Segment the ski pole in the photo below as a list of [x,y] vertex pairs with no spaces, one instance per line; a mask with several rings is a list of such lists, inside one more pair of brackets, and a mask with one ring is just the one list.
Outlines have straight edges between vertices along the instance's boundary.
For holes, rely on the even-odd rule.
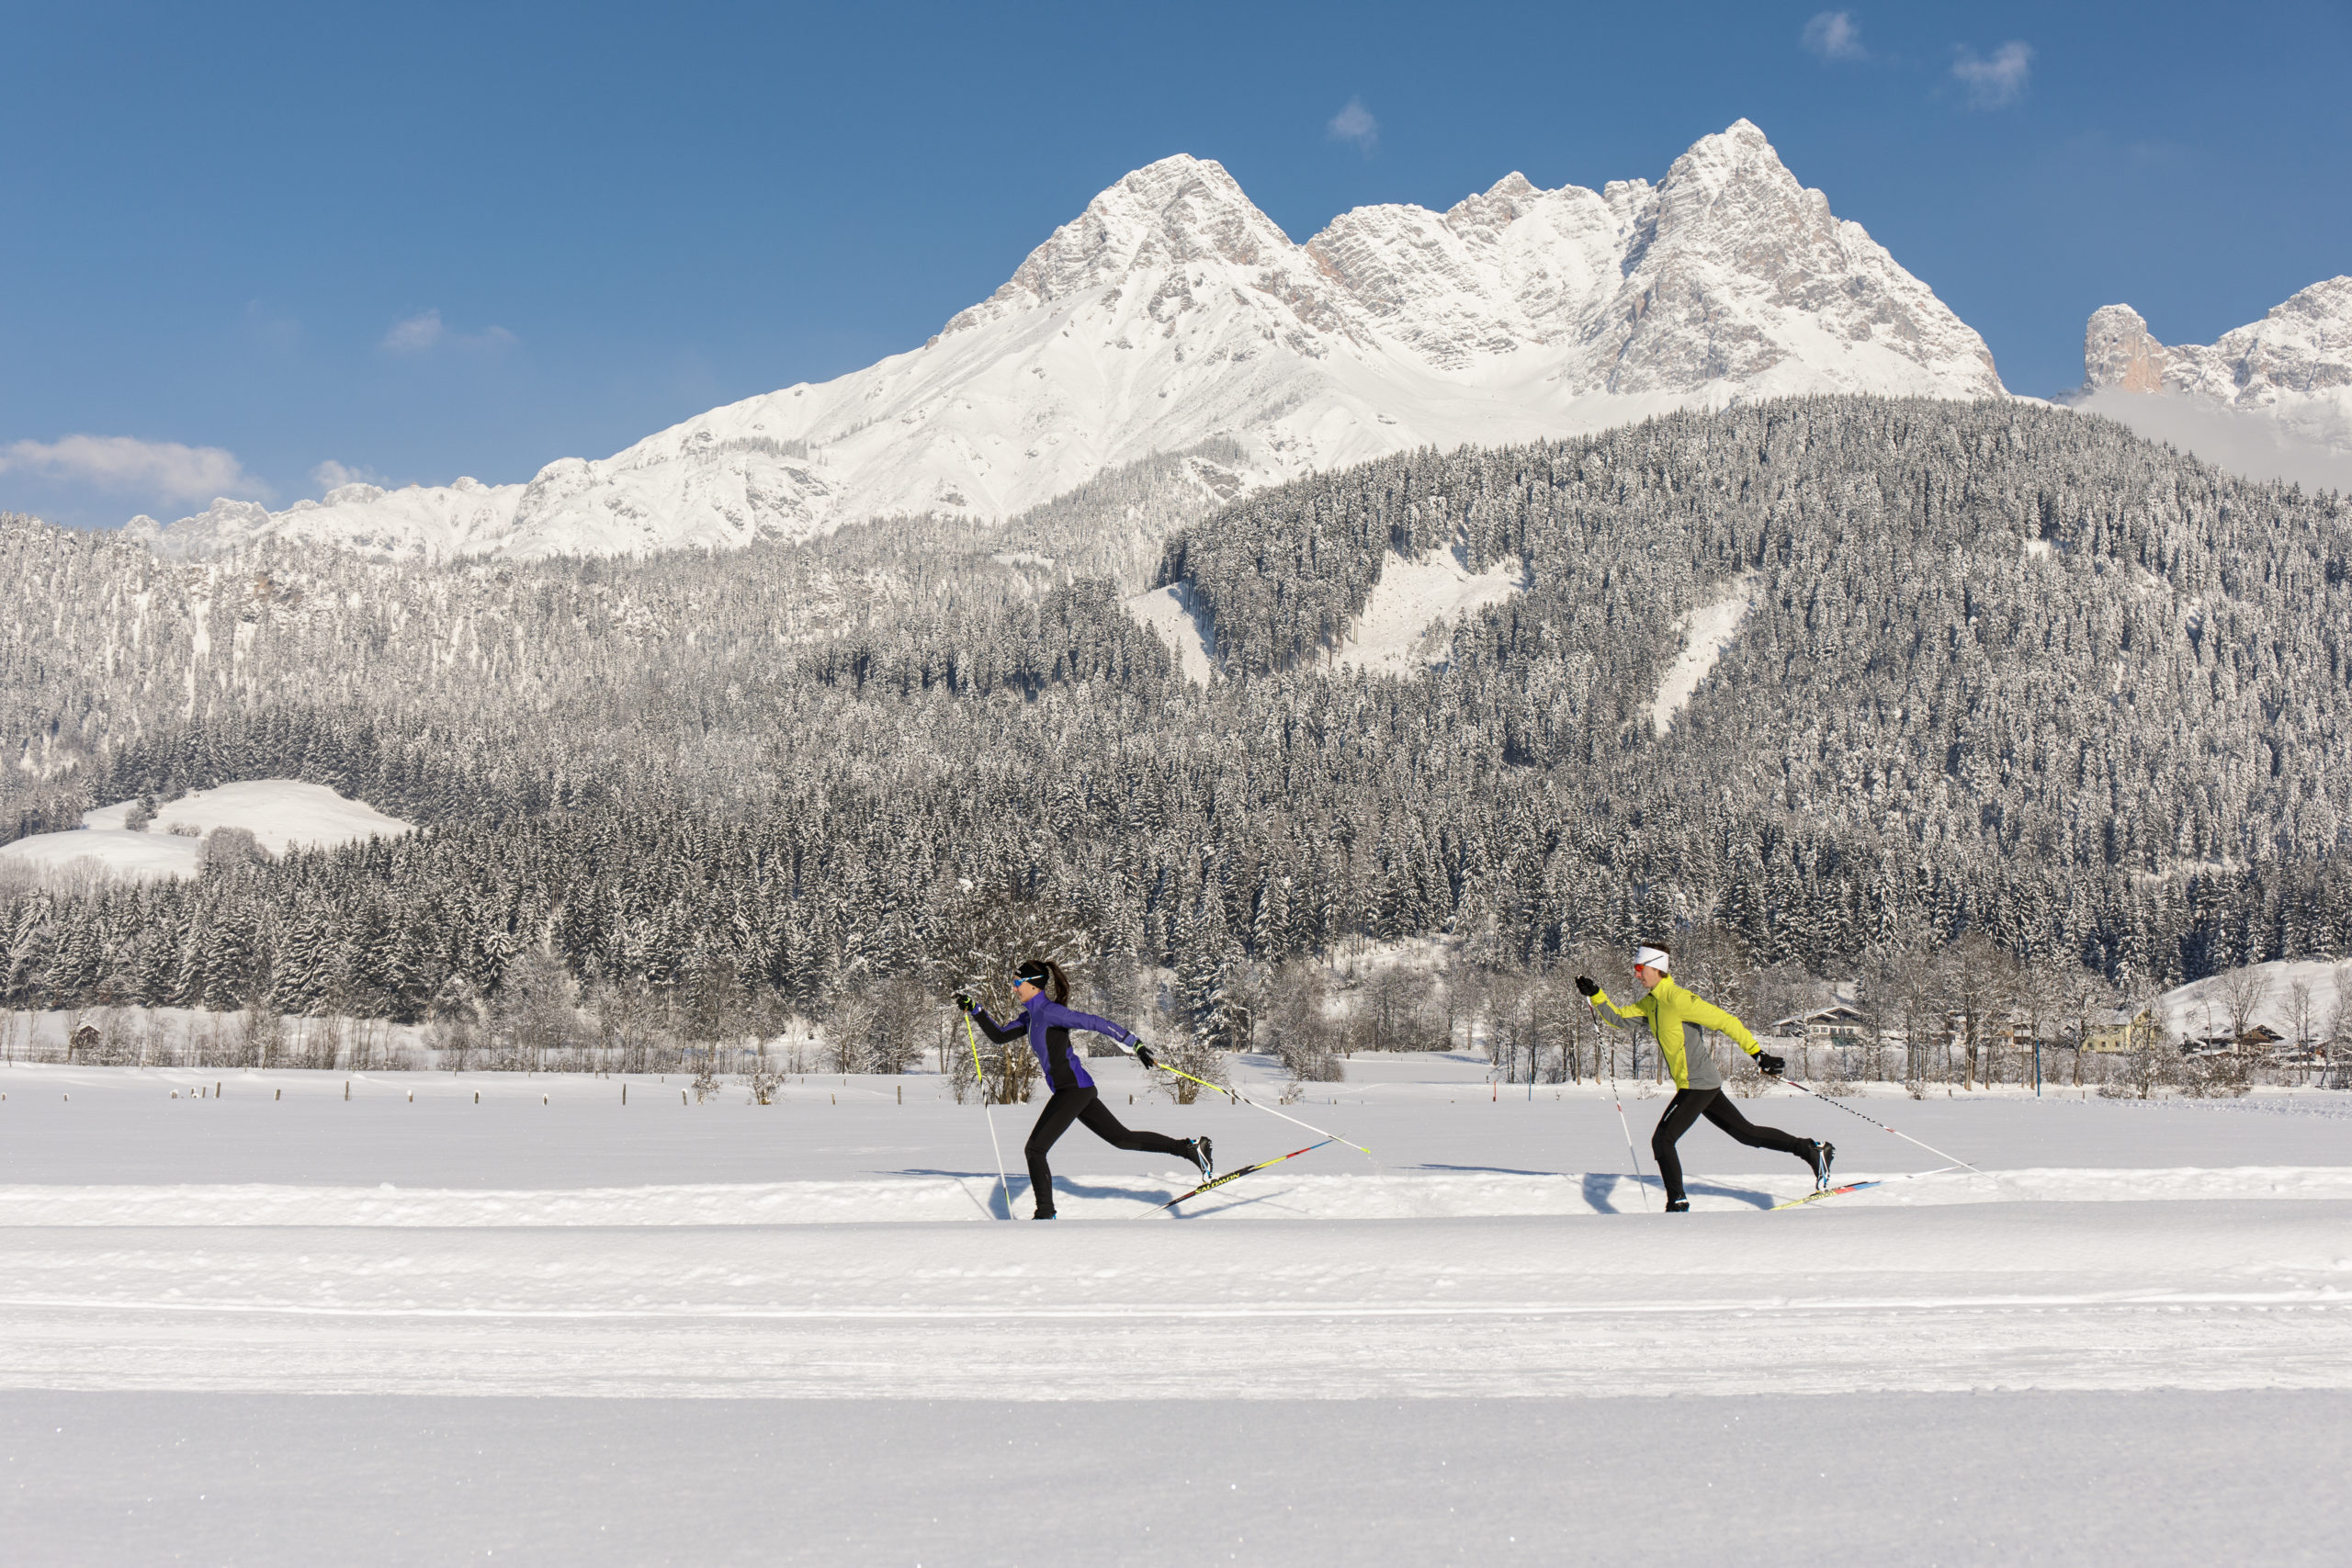
[[1367,1146],[1356,1145],[1344,1138],[1253,1100],[1229,1086],[1214,1083],[1156,1061],[1154,1066],[1175,1076],[1227,1096],[1237,1102],[1249,1105],[1314,1133],[1329,1141],[1341,1144],[1370,1156],[1371,1152]]
[[1880,1129],[1924,1149],[1939,1157],[1952,1162],[1953,1166],[1979,1174],[1985,1174],[1977,1168],[1879,1122],[1831,1097],[1820,1094],[1800,1082],[1783,1076],[1783,1082],[1852,1114]]
[[977,1044],[977,1038],[970,1015],[967,1013],[964,1020],[972,1054],[976,1081],[981,1093],[995,1157],[999,1168],[1001,1190],[1005,1202],[1007,1219],[1012,1218],[1008,1180],[997,1135],[994,1129],[992,1109]]
[[1614,1041],[1609,1043],[1609,1066],[1611,1092],[1628,1146],[1629,1159],[1633,1165],[1637,1184],[1643,1194],[1645,1213],[1648,1212],[1646,1181],[1640,1169],[1637,1155],[1614,1075]]

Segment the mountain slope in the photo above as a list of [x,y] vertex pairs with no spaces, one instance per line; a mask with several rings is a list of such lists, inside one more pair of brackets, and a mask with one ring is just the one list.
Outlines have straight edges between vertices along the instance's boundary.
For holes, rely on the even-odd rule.
[[2003,392],[1984,342],[1819,193],[1801,187],[1758,129],[1744,120],[1693,145],[1662,179],[1544,191],[1516,174],[1442,214],[1405,205],[1347,213],[1306,244],[1292,243],[1216,162],[1172,156],[1125,176],[1046,240],[989,299],[960,313],[925,345],[828,383],[790,387],[704,413],[604,460],[560,459],[523,487],[331,495],[327,504],[267,514],[232,502],[141,537],[198,555],[271,531],[391,553],[604,554],[805,537],[858,519],[925,512],[997,521],[1042,503],[1105,470],[1225,436],[1243,447],[1238,481],[1251,487],[1411,448],[1570,434],[1677,408],[1808,391],[1976,398]]
[[[265,982],[288,1011],[343,986],[368,1009],[421,1010],[455,972],[487,995],[513,957],[544,939],[581,974],[684,987],[699,969],[814,1006],[928,962],[1008,888],[1065,912],[1116,962],[1162,964],[1207,988],[1232,967],[1448,930],[1517,964],[1696,924],[1736,931],[1744,964],[1795,954],[1821,974],[1848,955],[1984,933],[2016,953],[2165,984],[2255,960],[2352,951],[2351,506],[2343,498],[2244,482],[2098,419],[2015,402],[1811,398],[1685,414],[1559,444],[1400,455],[1248,495],[1174,539],[1161,601],[1215,626],[1223,675],[1196,683],[1102,583],[1018,585],[1009,563],[917,579],[894,526],[846,528],[810,547],[458,570],[279,545],[235,565],[171,566],[119,537],[0,524],[0,829],[65,829],[98,804],[251,779],[304,779],[432,829],[390,843],[61,900],[0,878],[0,931],[16,1006],[97,995],[126,975],[152,999],[238,1008]],[[1415,623],[1447,591],[1465,614],[1424,648]]]

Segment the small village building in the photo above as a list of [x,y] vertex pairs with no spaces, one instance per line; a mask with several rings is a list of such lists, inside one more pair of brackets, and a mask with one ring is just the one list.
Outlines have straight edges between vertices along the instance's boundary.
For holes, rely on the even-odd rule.
[[1809,1049],[1828,1046],[1859,1046],[1867,1043],[1871,1033],[1869,1017],[1851,1004],[1843,1000],[1774,1021],[1770,1030],[1773,1035],[1799,1041]]

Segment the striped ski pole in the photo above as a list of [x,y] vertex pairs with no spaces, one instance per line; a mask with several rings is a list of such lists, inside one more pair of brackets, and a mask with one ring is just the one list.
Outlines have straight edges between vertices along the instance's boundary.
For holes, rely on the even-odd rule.
[[1612,1096],[1628,1146],[1629,1158],[1644,1198],[1645,1211],[1648,1212],[1646,1179],[1642,1174],[1635,1148],[1614,1074],[1614,1042],[1611,1041],[1608,1046],[1610,1079]]
[[1370,1156],[1370,1149],[1253,1100],[1232,1087],[1211,1082],[1157,1061],[1154,1065],[1159,1069],[1227,1096],[1234,1101],[1255,1108],[1314,1133],[1328,1141],[1340,1144]]
[[1008,1180],[997,1135],[994,1129],[992,1108],[977,1043],[977,1038],[970,1014],[967,1013],[964,1019],[972,1054],[976,1082],[981,1094],[995,1157],[999,1168],[1001,1190],[1004,1199],[1007,1220],[1012,1218]]
[[1938,1157],[1951,1162],[1955,1167],[1979,1174],[1984,1174],[1978,1168],[1900,1132],[1845,1104],[1841,1100],[1821,1094],[1800,1082],[1783,1076],[1781,1081],[1815,1098],[1854,1115],[1878,1128],[1926,1150]]

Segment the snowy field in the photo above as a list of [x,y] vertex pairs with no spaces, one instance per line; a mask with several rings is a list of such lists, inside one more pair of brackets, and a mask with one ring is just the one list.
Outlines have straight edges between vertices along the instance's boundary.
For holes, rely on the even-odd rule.
[[327,848],[376,836],[394,837],[412,831],[412,825],[323,786],[288,779],[231,783],[160,803],[153,823],[142,831],[127,825],[135,801],[121,801],[84,814],[80,829],[24,837],[0,847],[0,863],[50,871],[84,866],[95,873],[141,880],[195,876],[201,859],[203,837],[222,827],[250,830],[260,847],[276,856],[294,847]]
[[[1322,1149],[1161,1216],[1180,1173],[1074,1131],[1056,1151],[1062,1221],[1008,1224],[984,1115],[929,1078],[806,1078],[763,1108],[736,1085],[703,1104],[662,1078],[0,1068],[0,1532],[9,1562],[2343,1562],[2352,1544],[2340,1460],[2352,1447],[2352,1098],[2310,1093],[2204,1103],[1878,1096],[1848,1103],[1983,1168],[1961,1173],[1832,1105],[1784,1091],[1742,1103],[1751,1117],[1838,1142],[1841,1175],[1913,1178],[1778,1214],[1804,1175],[1703,1127],[1684,1141],[1697,1213],[1668,1218],[1631,1176],[1614,1107],[1590,1089],[1492,1089],[1478,1061],[1428,1056],[1353,1061],[1350,1079],[1283,1109],[1372,1147]],[[1295,1149],[1309,1136],[1251,1107],[1148,1098],[1130,1063],[1103,1062],[1108,1100],[1129,1124],[1214,1135],[1227,1167]],[[1035,1107],[997,1107],[997,1132],[1012,1161]],[[1642,1151],[1663,1099],[1628,1097]]]

